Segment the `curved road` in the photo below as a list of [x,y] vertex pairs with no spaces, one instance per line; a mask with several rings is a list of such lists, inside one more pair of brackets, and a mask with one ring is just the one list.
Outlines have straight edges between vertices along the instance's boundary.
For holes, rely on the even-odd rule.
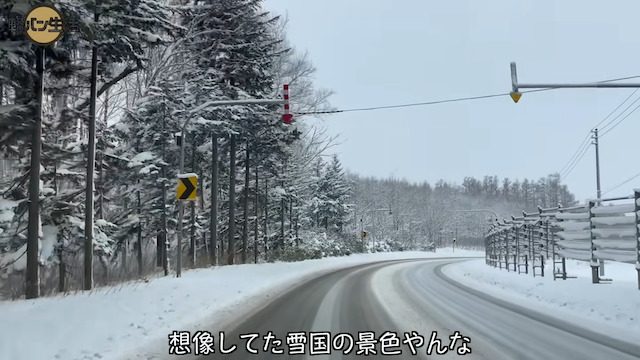
[[[375,344],[376,353],[368,358],[426,359],[430,358],[506,360],[575,359],[610,359],[623,360],[640,359],[640,346],[621,342],[531,310],[486,295],[448,279],[441,272],[441,267],[463,259],[449,258],[382,262],[340,270],[314,279],[296,287],[249,316],[235,328],[225,332],[225,347],[237,346],[236,350],[228,354],[219,353],[219,335],[215,334],[215,353],[203,358],[216,359],[280,359],[284,358],[305,359],[347,359],[364,356],[356,354],[359,348],[355,343],[350,353],[344,355],[344,348],[350,344],[349,335],[336,335],[340,333],[350,333],[354,341],[358,341],[359,332],[375,332],[376,339],[388,331],[387,351],[400,350],[402,355],[381,355],[381,342]],[[310,348],[307,342],[304,355],[290,355],[286,341],[287,333],[305,331],[307,340],[310,333],[331,332],[331,354],[310,356]],[[436,346],[432,346],[431,356],[426,353],[433,334],[442,342],[442,351],[451,341],[448,337],[457,331],[467,340],[460,339],[446,353],[436,354]],[[264,337],[270,332],[283,343],[275,349],[283,349],[283,355],[264,351]],[[413,355],[409,344],[405,342],[405,333],[410,336],[417,335],[424,337],[423,346],[416,348],[417,354]],[[254,334],[261,335],[251,343],[251,347],[258,350],[257,355],[246,352],[246,339],[240,339],[241,333],[253,338]],[[462,356],[455,352],[465,343],[472,352]],[[393,347],[393,333],[397,334],[398,347]],[[413,344],[419,345],[420,340],[414,340]]]

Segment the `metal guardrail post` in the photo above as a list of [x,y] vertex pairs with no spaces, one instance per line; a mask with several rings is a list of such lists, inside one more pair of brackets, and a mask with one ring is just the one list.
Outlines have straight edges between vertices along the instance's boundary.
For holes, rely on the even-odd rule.
[[498,239],[499,243],[499,247],[498,260],[499,269],[502,270],[502,262],[503,246],[504,230],[501,230],[499,234],[499,238]]
[[489,238],[487,235],[484,240],[485,250],[485,265],[489,265],[490,261],[490,255],[489,242]]
[[549,225],[549,221],[548,218],[545,222],[545,236],[546,246],[545,244],[546,250],[546,256],[548,259],[549,255],[549,232],[550,230]]
[[509,251],[510,243],[509,245],[510,234],[510,230],[509,230],[506,235],[506,239],[505,256],[505,265],[506,269],[508,272],[510,271],[509,266]]
[[519,260],[520,256],[520,238],[519,236],[520,230],[517,225],[515,227],[514,225],[515,233],[515,245],[514,266],[514,273],[516,270],[519,274],[520,272],[520,264]]
[[635,189],[634,192],[634,210],[635,220],[636,243],[636,254],[637,258],[636,265],[638,288],[640,291],[640,213],[639,215],[640,209],[640,203],[639,205],[640,197],[640,190]]
[[[554,282],[558,277],[555,266],[556,266],[556,256],[561,256],[561,276],[563,280],[567,280],[566,265],[566,261],[565,257],[561,254],[559,254],[557,250],[559,249],[557,242],[554,240],[558,237],[556,233],[552,233],[552,237],[553,255],[553,270]],[[566,209],[559,205],[558,208],[558,212],[561,213]],[[561,222],[563,220],[557,219],[557,215],[555,219]]]

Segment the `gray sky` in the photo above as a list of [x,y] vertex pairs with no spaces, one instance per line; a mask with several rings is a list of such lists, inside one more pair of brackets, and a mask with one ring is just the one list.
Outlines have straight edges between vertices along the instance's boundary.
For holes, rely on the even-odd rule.
[[[288,38],[298,50],[308,50],[317,69],[317,86],[335,90],[331,105],[340,109],[409,103],[508,92],[511,87],[509,63],[516,60],[520,83],[565,82],[590,82],[640,75],[637,15],[640,11],[640,1],[550,0],[525,1],[501,0],[484,1],[470,0],[447,1],[395,0],[265,0],[268,11],[289,16]],[[433,184],[440,178],[461,183],[465,175],[481,178],[485,175],[514,178],[538,178],[561,170],[575,153],[590,130],[624,101],[635,89],[562,89],[524,95],[517,105],[508,97],[407,108],[327,115],[323,121],[331,134],[339,134],[344,143],[334,149],[347,169],[365,176],[405,178],[410,181],[428,181]],[[640,173],[640,164],[634,165],[634,142],[640,135],[639,110],[600,138],[601,179],[603,192]],[[580,201],[596,197],[595,148],[591,147],[564,181]],[[634,187],[640,187],[640,177],[603,196],[608,197],[631,194]],[[639,90],[610,120],[640,96]],[[627,112],[639,105],[639,100]]]

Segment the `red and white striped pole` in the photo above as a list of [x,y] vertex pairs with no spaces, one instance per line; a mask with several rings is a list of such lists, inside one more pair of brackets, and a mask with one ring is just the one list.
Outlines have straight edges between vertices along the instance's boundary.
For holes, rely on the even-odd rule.
[[283,97],[285,101],[284,106],[284,113],[282,117],[285,124],[291,124],[292,120],[292,114],[290,114],[289,92],[289,87],[287,83],[286,85],[285,83],[283,93]]

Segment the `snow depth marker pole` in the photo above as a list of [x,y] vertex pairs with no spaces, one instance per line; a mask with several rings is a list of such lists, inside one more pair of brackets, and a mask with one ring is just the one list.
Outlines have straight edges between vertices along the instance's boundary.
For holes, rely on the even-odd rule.
[[290,114],[289,90],[289,88],[288,83],[283,86],[284,111],[284,113],[282,117],[285,124],[291,124],[292,120],[292,114]]

